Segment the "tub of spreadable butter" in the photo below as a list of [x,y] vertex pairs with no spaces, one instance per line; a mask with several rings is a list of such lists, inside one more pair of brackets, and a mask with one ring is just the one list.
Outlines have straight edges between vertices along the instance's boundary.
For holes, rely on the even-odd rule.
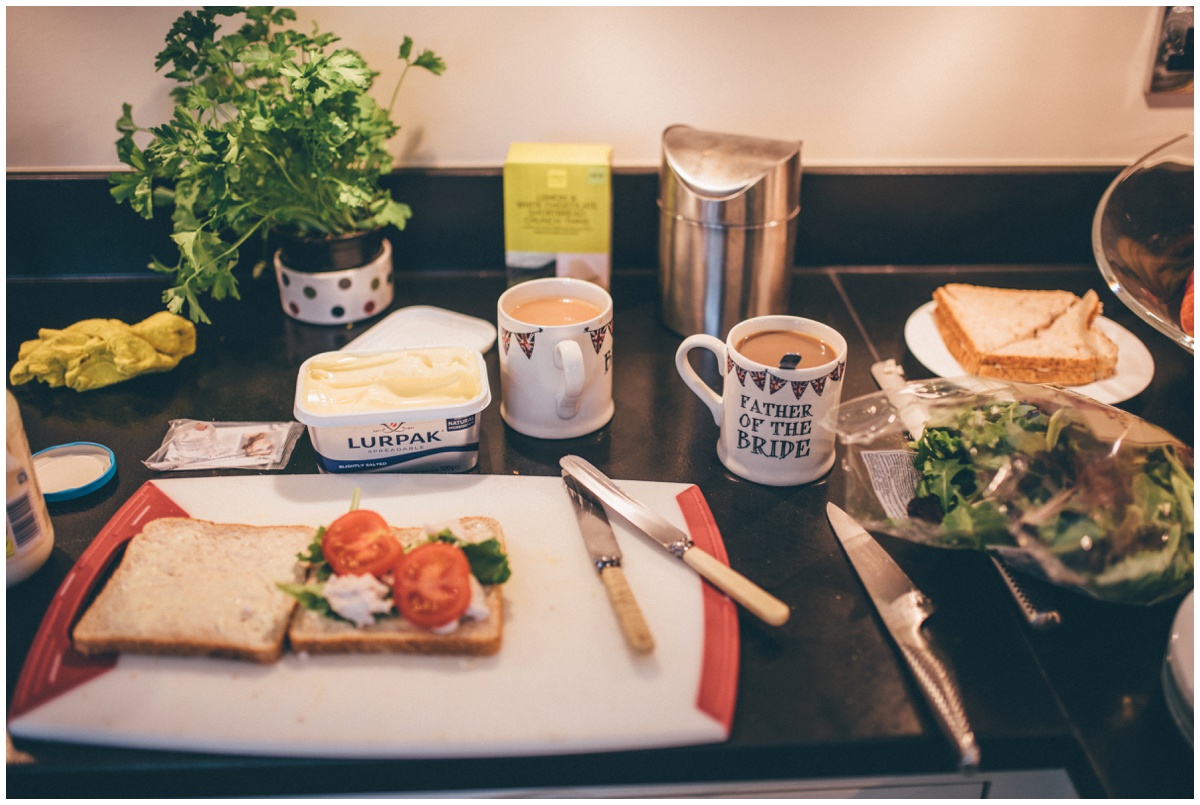
[[483,357],[477,350],[454,346],[373,351],[320,353],[303,362],[299,372],[294,405],[294,417],[306,426],[322,472],[463,472],[477,465],[479,438],[478,416],[492,400]]

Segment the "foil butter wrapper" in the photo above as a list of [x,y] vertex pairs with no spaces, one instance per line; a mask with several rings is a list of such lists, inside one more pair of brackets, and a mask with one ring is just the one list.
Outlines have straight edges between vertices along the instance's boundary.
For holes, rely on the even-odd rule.
[[259,470],[279,470],[286,467],[298,438],[303,432],[303,426],[297,422],[215,422],[186,419],[170,420],[168,431],[159,449],[143,462],[150,469],[161,471],[174,471],[231,468]]

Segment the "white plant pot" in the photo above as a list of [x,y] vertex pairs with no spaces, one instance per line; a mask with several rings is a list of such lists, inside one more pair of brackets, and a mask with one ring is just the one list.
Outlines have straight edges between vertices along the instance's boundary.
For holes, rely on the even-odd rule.
[[315,272],[296,270],[283,264],[279,250],[275,253],[274,262],[282,306],[286,314],[295,319],[308,323],[330,325],[353,323],[373,317],[385,311],[392,304],[394,291],[392,253],[390,242],[384,238],[381,254],[370,263],[360,267],[337,271]]

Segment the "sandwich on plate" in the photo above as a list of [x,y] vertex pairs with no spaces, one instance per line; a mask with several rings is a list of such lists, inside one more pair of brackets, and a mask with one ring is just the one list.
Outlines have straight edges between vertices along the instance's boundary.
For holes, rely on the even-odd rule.
[[1044,291],[995,288],[963,284],[949,284],[934,290],[934,322],[949,352],[968,374],[1023,382],[1082,385],[1111,377],[1116,372],[1118,346],[1100,330],[1097,320],[1103,309],[1096,292],[1088,290],[1082,298],[1065,291]]

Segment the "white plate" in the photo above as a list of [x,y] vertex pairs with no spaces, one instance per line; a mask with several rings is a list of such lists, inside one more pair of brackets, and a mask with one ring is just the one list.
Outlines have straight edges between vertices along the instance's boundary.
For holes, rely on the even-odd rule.
[[[1155,367],[1153,358],[1143,343],[1125,328],[1105,317],[1099,317],[1096,322],[1102,333],[1112,340],[1118,347],[1118,359],[1115,374],[1109,378],[1084,385],[1069,387],[1074,391],[1106,404],[1114,404],[1130,399],[1144,390],[1153,378]],[[912,313],[905,325],[905,339],[911,352],[924,366],[941,377],[955,377],[967,374],[945,345],[936,326],[933,312],[937,302],[929,301]]]
[[395,311],[344,346],[343,350],[406,349],[435,346],[463,346],[486,354],[496,340],[496,329],[493,324],[478,318],[432,306],[410,306]]

